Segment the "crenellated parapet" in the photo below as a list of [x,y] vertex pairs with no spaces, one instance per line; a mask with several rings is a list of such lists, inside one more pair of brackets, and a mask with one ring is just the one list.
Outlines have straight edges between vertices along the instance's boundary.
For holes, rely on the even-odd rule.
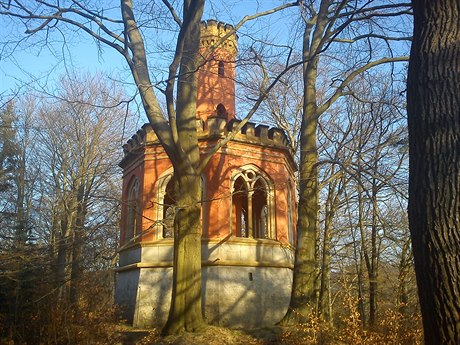
[[[284,131],[281,129],[260,124],[258,125],[252,122],[247,122],[236,134],[232,140],[238,142],[263,146],[287,150],[290,150],[289,141]],[[234,119],[228,122],[224,118],[218,117],[211,117],[206,120],[197,119],[197,133],[200,141],[215,140],[223,138],[236,129],[241,122],[240,120]],[[159,140],[150,124],[146,123],[123,146],[124,157],[123,162],[131,155],[135,155],[141,152],[146,145],[159,145]]]
[[153,129],[149,123],[146,123],[122,146],[125,158],[129,154],[131,154],[143,147],[148,143],[158,142],[158,139]]
[[[254,123],[252,122],[247,122],[236,134],[232,140],[257,145],[288,149],[290,147],[288,138],[282,129]],[[197,126],[199,138],[222,138],[235,131],[242,121],[233,119],[228,122],[223,118],[217,117],[211,117],[204,121],[199,120]]]
[[159,145],[159,140],[150,124],[146,123],[122,146],[123,150],[123,157],[119,164],[120,168],[124,166],[126,162],[130,161],[130,157],[136,156],[141,153],[142,153],[146,145],[152,143],[158,143]]
[[234,58],[237,53],[237,47],[238,35],[234,32],[234,28],[232,25],[210,19],[211,20],[203,21],[201,23],[201,48],[206,49],[213,46],[223,37],[229,33],[233,32],[219,47],[224,49],[231,53]]

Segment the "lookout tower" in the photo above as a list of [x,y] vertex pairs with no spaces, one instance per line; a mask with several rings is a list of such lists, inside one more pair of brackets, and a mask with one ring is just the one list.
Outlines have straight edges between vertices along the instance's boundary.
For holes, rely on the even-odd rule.
[[[205,121],[208,117],[220,117],[224,118],[228,121],[235,118],[235,61],[237,53],[237,35],[233,32],[233,26],[212,20],[209,20],[201,24],[200,54],[203,61],[198,73],[197,80],[197,116]],[[219,41],[223,40],[225,36],[229,36],[216,48],[214,48]]]
[[[257,327],[273,324],[281,319],[288,307],[291,291],[296,215],[294,176],[296,168],[286,135],[282,130],[248,122],[226,146],[213,155],[202,176],[202,292],[204,316],[210,323],[236,327]],[[166,321],[171,299],[173,248],[174,197],[171,179],[173,175],[172,165],[149,124],[145,124],[123,147],[124,157],[119,165],[123,170],[123,182],[119,264],[117,268],[116,301],[124,308],[125,316],[135,327],[160,326]],[[207,152],[222,138],[234,130],[240,122],[235,115],[235,60],[237,52],[237,35],[232,33],[216,48],[215,44],[234,29],[230,26],[211,19],[201,25],[201,58],[203,62],[198,72],[197,131],[201,153]]]

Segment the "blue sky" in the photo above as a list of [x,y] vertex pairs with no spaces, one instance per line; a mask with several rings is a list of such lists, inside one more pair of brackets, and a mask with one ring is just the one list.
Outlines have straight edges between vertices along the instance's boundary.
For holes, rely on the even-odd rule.
[[[46,47],[38,51],[34,49],[17,50],[13,55],[0,59],[0,93],[4,92],[8,93],[17,89],[24,85],[34,81],[38,83],[38,87],[52,83],[54,84],[54,80],[67,72],[66,70],[71,69],[82,72],[83,71],[93,72],[100,71],[110,73],[119,70],[123,70],[125,66],[122,56],[118,53],[111,49],[106,48],[100,55],[98,52],[96,46],[89,38],[86,37],[78,43],[69,45],[66,49],[64,56],[65,60]],[[55,45],[53,48],[58,50],[58,54],[62,53],[62,46]]]
[[[78,33],[68,40],[68,44],[63,49],[62,38],[55,34],[53,39],[55,43],[51,45],[43,45],[40,49],[40,44],[16,48],[14,54],[10,55],[4,50],[0,50],[0,94],[6,95],[21,88],[24,84],[32,83],[38,88],[54,84],[54,80],[58,78],[70,70],[81,72],[93,72],[100,71],[108,73],[113,77],[131,84],[131,79],[126,64],[120,54],[107,47],[102,47],[102,53],[98,52],[96,43],[86,33]],[[231,23],[235,23],[245,15],[255,13],[261,10],[281,5],[282,1],[268,0],[260,1],[246,0],[224,3],[216,1],[208,1],[203,19],[214,18]],[[0,33],[0,44],[8,40],[19,32],[19,37],[25,37],[24,28],[10,25],[0,15],[0,25],[4,26]],[[169,40],[169,45],[174,48],[173,40]],[[119,16],[118,9],[114,9],[115,16]],[[169,59],[164,58],[164,67]],[[158,55],[149,60],[161,58]],[[153,74],[158,74],[158,71],[153,71]],[[127,84],[128,89],[133,87]],[[162,31],[161,35],[166,34]]]

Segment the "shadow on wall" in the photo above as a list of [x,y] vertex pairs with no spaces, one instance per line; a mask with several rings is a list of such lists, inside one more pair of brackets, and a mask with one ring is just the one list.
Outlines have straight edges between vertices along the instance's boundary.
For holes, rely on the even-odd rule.
[[115,300],[117,304],[120,309],[121,316],[126,322],[130,324],[134,324],[134,319],[136,306],[137,296],[137,288],[139,285],[140,270],[132,270],[130,271],[121,272],[116,274],[115,295]]
[[[289,269],[282,269],[286,272],[280,272],[280,268],[234,267],[217,266],[213,267],[204,267],[203,275],[207,281],[208,288],[203,291],[204,316],[210,324],[238,328],[257,328],[276,324],[284,315],[288,307],[292,282],[292,274]],[[285,286],[279,284],[280,278],[284,279]]]
[[[287,267],[270,267],[270,265],[255,265],[257,257],[263,262],[289,262],[292,257],[292,250],[271,245],[259,245],[257,240],[251,245],[247,243],[228,243],[224,241],[202,248],[205,259],[202,271],[202,289],[203,311],[206,320],[211,324],[239,328],[253,328],[273,325],[283,317],[289,304],[292,282],[292,269]],[[116,298],[118,303],[123,306],[126,320],[136,327],[159,327],[165,323],[168,315],[171,300],[172,268],[167,258],[172,259],[172,246],[149,246],[150,251],[142,255],[143,264],[155,262],[160,263],[155,267],[148,267],[118,272]],[[167,263],[169,267],[157,267]],[[249,263],[243,267],[244,261]]]

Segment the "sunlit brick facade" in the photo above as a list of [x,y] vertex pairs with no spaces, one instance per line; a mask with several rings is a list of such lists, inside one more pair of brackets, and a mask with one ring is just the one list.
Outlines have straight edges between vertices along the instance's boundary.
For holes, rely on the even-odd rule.
[[[296,168],[285,134],[282,130],[248,122],[226,146],[213,155],[203,174],[202,233],[203,300],[205,318],[211,323],[239,327],[253,327],[272,324],[282,317],[289,303],[292,274],[296,216],[294,175]],[[172,186],[172,166],[150,125],[146,123],[124,146],[124,157],[120,164],[123,171],[123,196],[120,239],[122,248],[117,273],[116,299],[125,309],[127,319],[139,327],[161,325],[166,319],[171,296],[173,245],[174,194]],[[237,36],[232,33],[218,49],[210,48],[233,28],[217,21],[210,20],[202,23],[200,52],[204,59],[198,73],[197,130],[201,154],[205,155],[222,138],[235,129],[240,122],[235,115],[235,60],[237,52]]]

